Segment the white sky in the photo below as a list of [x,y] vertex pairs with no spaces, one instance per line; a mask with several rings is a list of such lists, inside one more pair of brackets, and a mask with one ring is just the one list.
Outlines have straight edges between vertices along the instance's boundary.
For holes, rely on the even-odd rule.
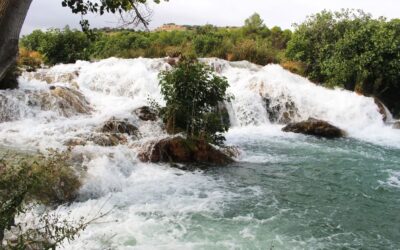
[[[245,19],[255,12],[260,14],[268,26],[279,26],[283,28],[291,28],[292,24],[302,22],[307,16],[318,12],[324,9],[331,10],[339,10],[342,8],[347,8],[362,9],[367,12],[372,13],[375,17],[384,16],[388,18],[400,18],[400,0],[169,0],[169,2],[153,6],[154,11],[152,21],[150,27],[154,28],[166,23],[189,24],[191,25],[212,24],[220,26],[238,26],[242,25]],[[61,7],[61,0],[33,0],[30,10],[21,34],[26,34],[35,29],[58,28],[62,28],[66,25],[79,28],[79,24],[80,16],[72,14],[68,8]],[[114,16],[101,17],[95,16],[91,16],[90,20],[92,27],[114,27],[118,26],[118,19]]]

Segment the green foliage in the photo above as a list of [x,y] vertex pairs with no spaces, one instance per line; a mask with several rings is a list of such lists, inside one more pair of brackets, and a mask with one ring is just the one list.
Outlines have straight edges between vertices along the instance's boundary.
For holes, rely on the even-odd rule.
[[[70,238],[75,236],[67,231],[61,232],[54,232],[46,231],[50,226],[43,228],[33,228],[29,230],[22,230],[22,225],[14,225],[14,219],[19,213],[23,213],[31,202],[37,202],[41,204],[50,205],[65,203],[74,199],[80,186],[80,182],[75,172],[68,163],[69,156],[68,155],[55,152],[51,152],[50,156],[39,155],[35,156],[10,156],[9,154],[4,158],[0,160],[0,243],[3,239],[5,230],[9,230],[13,226],[19,229],[18,241],[12,249],[23,249],[28,248],[23,244],[38,243],[36,240],[43,240],[45,234],[51,244],[63,237]],[[74,230],[68,224],[63,226],[56,225],[52,225],[53,229],[60,227],[66,230]],[[29,239],[35,236],[42,235],[41,239]],[[53,236],[49,233],[56,233]]]
[[297,27],[288,46],[287,57],[302,62],[306,65],[306,73],[312,80],[325,83],[329,86],[339,86],[351,90],[356,90],[365,94],[378,97],[396,114],[400,114],[400,104],[397,99],[400,94],[400,56],[399,52],[400,44],[400,20],[388,21],[382,18],[374,19],[369,15],[359,11],[345,11],[334,13],[325,11],[311,17],[305,22]]
[[263,20],[262,20],[260,15],[257,13],[255,13],[247,19],[245,20],[245,24],[243,28],[246,34],[258,33],[258,32],[262,31],[266,27]]
[[[100,1],[88,0],[62,0],[62,6],[67,7],[71,9],[72,13],[76,14],[80,14],[82,16],[86,15],[90,13],[102,15],[106,13],[119,14],[126,12],[130,12],[134,13],[134,14],[129,22],[136,25],[141,23],[147,28],[148,22],[149,24],[148,16],[144,15],[147,13],[142,13],[140,6],[145,4],[149,1],[145,0],[104,0]],[[82,28],[85,32],[89,32],[89,21],[83,18],[80,23]],[[154,3],[160,3],[160,0],[153,0]]]
[[254,63],[263,65],[273,62],[279,62],[283,59],[277,55],[282,54],[291,36],[291,32],[275,27],[270,30],[254,16],[248,19],[247,26],[240,28],[221,28],[210,25],[189,28],[185,31],[170,31],[146,32],[127,30],[94,30],[90,40],[83,32],[68,29],[43,31],[37,30],[21,39],[21,46],[31,51],[37,51],[45,56],[45,62],[49,64],[64,63],[69,63],[77,60],[100,59],[111,57],[132,58],[140,57],[155,58],[170,56],[175,57],[183,56],[214,57],[230,60],[247,60]]
[[195,60],[185,59],[179,62],[176,67],[171,70],[161,72],[159,76],[160,80],[161,91],[166,102],[166,107],[161,109],[160,113],[162,117],[167,124],[167,130],[171,133],[185,131],[189,138],[197,138],[221,145],[224,139],[220,134],[228,129],[222,121],[218,111],[218,104],[229,99],[226,95],[226,91],[228,87],[228,83],[226,79],[215,75],[210,67]]
[[72,30],[67,27],[64,30],[54,29],[44,32],[37,30],[27,36],[21,37],[21,45],[27,49],[40,52],[45,58],[46,63],[50,64],[63,63],[73,63],[77,60],[88,60],[89,55],[87,50],[90,44],[89,38],[83,33],[76,30]]

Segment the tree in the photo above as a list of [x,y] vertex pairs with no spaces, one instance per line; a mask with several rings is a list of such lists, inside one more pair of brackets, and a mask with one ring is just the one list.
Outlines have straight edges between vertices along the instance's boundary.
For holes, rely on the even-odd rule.
[[400,94],[400,56],[399,52],[400,44],[400,24],[399,20],[388,21],[384,18],[374,19],[369,14],[359,11],[344,10],[344,11],[334,13],[325,11],[311,17],[297,27],[288,45],[287,56],[291,59],[299,61],[306,65],[306,75],[313,80],[329,86],[339,86],[349,90],[360,92],[368,96],[378,97],[395,115],[400,115],[400,104],[397,99]]
[[161,109],[161,116],[167,124],[167,128],[168,132],[173,133],[185,131],[189,139],[198,139],[217,144],[222,144],[224,139],[220,134],[229,128],[224,124],[218,111],[218,105],[230,98],[226,96],[226,91],[229,85],[225,78],[215,75],[210,67],[196,60],[188,59],[183,59],[172,70],[161,72],[159,76],[160,80],[161,91],[166,102],[166,107]]
[[[18,43],[20,32],[32,0],[0,0],[0,88],[12,87],[4,84],[3,79],[9,74],[13,74],[13,68],[16,62],[18,51]],[[143,24],[146,29],[148,25],[151,14],[151,12],[148,8],[144,8],[147,1],[149,0],[102,0],[98,1],[92,0],[61,0],[62,6],[70,8],[73,13],[82,15],[83,16],[89,13],[96,13],[102,15],[105,13],[115,13],[120,14],[125,24],[132,24],[134,25]],[[81,24],[83,29],[87,31],[89,30],[89,21],[82,19]],[[128,13],[128,19],[122,15],[124,13]],[[152,0],[156,3],[160,3],[160,0]]]
[[245,33],[249,34],[256,33],[260,31],[266,27],[263,20],[262,21],[261,16],[257,13],[255,13],[247,19],[245,21],[244,29]]
[[75,30],[71,30],[67,25],[63,30],[53,29],[43,32],[39,30],[34,31],[31,35],[22,37],[20,42],[23,47],[29,50],[40,52],[41,54],[45,56],[45,62],[51,65],[59,63],[73,63],[78,60],[85,60],[89,59],[89,54],[88,49],[90,45],[90,39],[82,32]]

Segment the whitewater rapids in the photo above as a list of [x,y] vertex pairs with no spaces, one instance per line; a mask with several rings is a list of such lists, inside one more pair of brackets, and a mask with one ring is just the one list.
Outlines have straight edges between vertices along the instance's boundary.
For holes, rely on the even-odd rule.
[[[76,240],[63,246],[67,249],[245,249],[277,246],[281,249],[328,247],[337,247],[328,236],[321,240],[312,236],[296,237],[285,231],[273,234],[273,228],[263,227],[277,218],[287,215],[292,208],[283,208],[275,193],[270,195],[258,181],[232,187],[236,179],[202,171],[186,172],[163,165],[140,163],[137,158],[137,148],[151,139],[167,137],[160,122],[140,121],[133,111],[137,108],[148,105],[150,99],[164,104],[158,83],[158,73],[171,68],[166,59],[123,59],[111,58],[97,62],[79,61],[75,64],[59,65],[33,73],[24,73],[20,80],[20,89],[0,91],[0,147],[30,151],[44,151],[49,148],[66,150],[65,141],[93,132],[97,127],[112,117],[128,119],[138,127],[142,138],[137,141],[130,140],[127,145],[103,147],[92,144],[74,147],[73,152],[84,155],[84,164],[87,170],[78,201],[69,206],[59,208],[57,212],[61,214],[71,211],[72,217],[89,216],[101,209],[112,212],[100,222],[92,225]],[[397,165],[399,158],[400,132],[384,121],[374,100],[349,91],[338,89],[327,89],[312,83],[303,77],[290,73],[278,65],[257,66],[248,62],[230,62],[218,59],[201,59],[212,66],[219,75],[226,77],[229,83],[228,93],[234,97],[231,103],[226,103],[232,128],[226,135],[228,144],[243,146],[243,152],[237,164],[283,164],[289,157],[276,153],[309,147],[315,151],[305,153],[321,152],[342,155],[349,144],[355,145],[346,149],[362,159],[369,157],[367,152],[380,153],[381,156],[370,156],[371,161],[383,159],[386,151],[391,152],[389,162],[383,163],[382,176],[373,181],[374,185],[398,189],[400,181]],[[310,117],[325,120],[347,131],[349,138],[333,142],[282,132],[282,126],[273,117],[281,118],[290,112],[292,121],[306,120]],[[52,98],[49,108],[40,96],[50,92],[49,85],[73,88],[85,97],[90,107],[91,112],[71,114],[50,105],[60,100]],[[228,206],[240,201],[247,202],[246,195],[255,200],[263,199],[273,211],[265,217],[258,219],[258,213],[241,208],[245,213],[235,212]],[[257,233],[260,228],[264,229],[263,240]],[[227,230],[226,235],[220,235],[218,230]],[[388,236],[389,246],[395,245]],[[330,161],[336,160],[329,154]]]

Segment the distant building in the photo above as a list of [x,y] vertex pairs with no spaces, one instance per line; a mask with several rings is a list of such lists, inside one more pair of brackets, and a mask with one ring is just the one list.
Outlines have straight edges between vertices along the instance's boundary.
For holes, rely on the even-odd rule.
[[162,26],[154,30],[154,31],[158,32],[156,31],[183,31],[187,30],[187,27],[181,25],[177,25],[173,23],[168,23],[170,24],[165,24]]

